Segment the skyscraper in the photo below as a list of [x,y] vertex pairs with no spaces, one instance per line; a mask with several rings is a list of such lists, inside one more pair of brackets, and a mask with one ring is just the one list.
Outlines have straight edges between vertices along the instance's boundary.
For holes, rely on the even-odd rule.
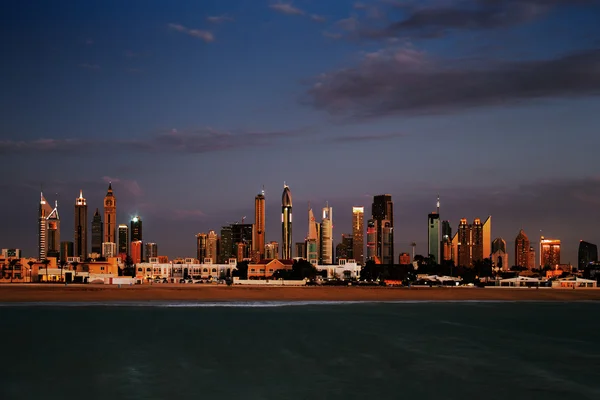
[[130,250],[131,254],[130,256],[134,264],[137,264],[142,262],[143,258],[143,242],[141,241],[132,241],[131,244]]
[[211,259],[212,263],[215,264],[217,263],[218,253],[217,254],[218,248],[217,244],[218,236],[214,230],[210,230],[208,233],[207,238],[207,252],[206,257]]
[[508,254],[506,250],[506,242],[501,238],[496,238],[492,243],[492,252],[491,257],[492,265],[502,270],[506,271],[510,269],[510,265],[508,259]]
[[144,244],[145,249],[144,254],[145,252],[145,262],[150,262],[151,257],[152,258],[156,258],[158,255],[157,243],[150,242]]
[[530,259],[529,255],[530,249],[530,242],[528,238],[523,229],[521,229],[518,234],[515,240],[515,265],[528,269],[531,269],[535,267],[535,261],[534,264],[530,264]]
[[598,261],[598,254],[597,245],[581,240],[579,245],[578,254],[578,270],[584,270],[590,263],[594,263]]
[[284,190],[282,196],[282,254],[282,259],[287,260],[292,258],[292,197],[291,192],[288,186],[284,184]]
[[352,228],[353,246],[352,250],[353,256],[357,264],[364,265],[364,207],[353,207],[352,212]]
[[[231,225],[232,239],[232,255],[236,257],[240,256],[239,252],[242,251],[241,258],[248,258],[253,247],[253,238],[254,224],[240,224],[236,223]],[[239,245],[240,243],[244,245],[241,249]]]
[[278,258],[279,250],[279,246],[278,242],[274,241],[271,241],[265,245],[265,259],[276,259]]
[[140,217],[138,216],[134,216],[136,217],[133,217],[130,223],[131,241],[143,241],[142,221]]
[[197,243],[197,253],[196,257],[200,263],[204,263],[204,259],[207,258],[208,247],[207,243],[208,235],[205,233],[199,233],[196,235]]
[[446,220],[442,222],[441,228],[442,234],[442,241],[440,253],[441,253],[443,261],[449,261],[453,259],[452,246],[452,237],[453,239],[450,222]]
[[342,238],[341,242],[337,244],[336,249],[336,263],[339,263],[339,259],[353,259],[353,236],[348,234],[342,234]]
[[78,257],[82,260],[86,260],[88,253],[87,243],[88,219],[88,212],[86,200],[83,196],[81,189],[79,196],[75,201],[74,222],[74,251],[75,257]]
[[540,268],[547,267],[554,267],[560,264],[561,241],[557,239],[546,239],[543,235],[540,239]]
[[437,211],[429,214],[428,217],[428,256],[433,256],[436,263],[441,263],[440,246],[441,242],[440,233],[440,214],[439,216],[440,204],[439,197],[438,195],[437,204]]
[[253,251],[259,254],[259,258],[263,258],[264,254],[265,242],[265,201],[264,188],[255,198],[255,216],[254,237],[252,242],[253,246]]
[[220,235],[219,262],[224,263],[228,262],[229,258],[231,258],[233,254],[233,243],[232,230],[231,226],[224,226],[221,228]]
[[377,224],[375,220],[371,219],[367,221],[367,259],[371,261],[379,261],[380,263],[377,253]]
[[130,254],[129,245],[130,242],[129,237],[129,227],[125,224],[119,224],[118,227],[118,253],[128,255]]
[[[377,246],[377,255],[383,264],[394,264],[394,234],[393,229],[394,225],[393,212],[393,204],[391,195],[386,194],[374,196],[372,207],[372,218],[376,224]],[[384,234],[388,236],[384,242]],[[386,221],[384,225],[383,221]],[[384,227],[386,228],[384,233]]]
[[296,257],[306,259],[306,242],[296,242],[295,245],[295,251]]
[[479,218],[475,218],[473,225],[469,225],[466,219],[461,219],[457,232],[458,236],[457,249],[458,255],[457,262],[457,266],[464,266],[468,267],[472,266],[474,262],[481,261],[487,258],[491,257],[491,216],[489,216],[483,224]]
[[103,227],[102,219],[100,214],[98,208],[97,208],[93,217],[92,224],[92,230],[91,253],[102,254]]
[[332,206],[331,208],[327,202],[326,208],[325,206],[322,211],[321,234],[321,244],[320,265],[329,265],[333,264],[334,251],[333,244],[333,231],[332,210]]
[[116,198],[113,193],[111,183],[109,183],[108,191],[104,199],[104,238],[103,243],[116,243],[116,230],[117,226],[116,219]]
[[47,235],[47,219],[52,211],[52,207],[48,203],[44,197],[42,192],[40,195],[40,201],[38,215],[38,259],[43,261],[46,257],[48,248]]
[[47,241],[47,250],[46,257],[54,257],[58,259],[60,258],[60,217],[59,217],[57,201],[55,201],[55,206],[46,219],[47,225],[46,229]]
[[68,258],[74,256],[74,243],[70,241],[62,241],[60,245],[60,260],[63,261],[67,261]]
[[308,232],[306,240],[306,249],[307,259],[311,264],[316,265],[319,263],[320,251],[320,224],[316,220],[314,216],[313,212],[309,202],[308,215]]

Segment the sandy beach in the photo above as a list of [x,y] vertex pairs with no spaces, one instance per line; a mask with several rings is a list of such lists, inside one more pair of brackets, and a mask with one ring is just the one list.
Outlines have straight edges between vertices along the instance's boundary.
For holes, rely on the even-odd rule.
[[23,302],[132,301],[347,301],[400,301],[404,300],[439,301],[474,300],[535,301],[565,301],[600,300],[600,289],[574,289],[494,288],[395,288],[373,287],[267,287],[237,286],[232,287],[211,285],[152,285],[119,287],[115,286],[106,286],[76,285],[64,286],[37,284],[13,285],[0,285],[0,302]]

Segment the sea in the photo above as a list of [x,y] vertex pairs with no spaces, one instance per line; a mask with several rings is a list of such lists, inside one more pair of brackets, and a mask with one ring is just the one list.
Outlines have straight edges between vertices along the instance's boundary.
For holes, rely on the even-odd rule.
[[0,400],[32,399],[336,399],[600,399],[600,302],[489,302],[473,301],[441,302],[273,302],[187,303],[168,302],[0,304]]

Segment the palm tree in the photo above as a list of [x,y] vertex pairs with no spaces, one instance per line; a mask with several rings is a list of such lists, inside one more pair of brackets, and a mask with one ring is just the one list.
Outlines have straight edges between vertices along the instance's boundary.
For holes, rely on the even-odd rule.
[[48,283],[48,264],[51,262],[47,259],[45,259],[41,262],[44,264],[45,268],[46,283],[47,281]]
[[27,264],[28,264],[30,268],[29,269],[30,280],[29,280],[31,284],[32,278],[32,267],[35,263],[31,260],[29,260]]
[[71,263],[74,273],[73,280],[74,281],[76,280],[77,272],[77,267],[79,264],[80,263],[76,261],[74,261],[72,262]]
[[68,262],[65,260],[61,260],[59,266],[60,264],[61,272],[61,282],[63,279],[63,272],[64,268],[68,265]]

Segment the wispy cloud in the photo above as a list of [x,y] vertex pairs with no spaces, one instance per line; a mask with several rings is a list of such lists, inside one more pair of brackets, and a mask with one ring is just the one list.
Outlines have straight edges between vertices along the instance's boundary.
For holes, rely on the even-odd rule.
[[292,5],[292,3],[275,3],[268,6],[272,9],[278,12],[289,15],[305,15],[304,11]]
[[111,183],[111,185],[116,186],[114,189],[118,189],[126,192],[131,195],[135,197],[139,197],[143,195],[143,192],[139,184],[136,180],[131,180],[119,178],[115,177],[103,176],[102,179],[106,184]]
[[191,29],[184,26],[180,24],[172,23],[168,24],[169,29],[184,33],[192,37],[198,38],[202,40],[207,43],[214,42],[214,35],[209,31],[197,29]]
[[348,115],[357,118],[366,118],[398,114],[414,114],[450,112],[473,107],[490,106],[532,99],[600,95],[600,47],[555,58],[533,61],[500,62],[492,60],[437,59],[425,53],[409,48],[383,50],[365,54],[361,63],[357,67],[343,69],[319,76],[308,94],[310,104],[335,114]]
[[205,19],[209,22],[219,24],[217,23],[231,22],[235,20],[231,17],[227,15],[222,15],[218,16],[210,16]]
[[310,16],[311,20],[312,20],[316,22],[326,22],[326,18],[325,17],[320,15],[313,14]]
[[100,65],[87,63],[82,63],[78,65],[80,66],[78,67],[91,70],[98,70],[102,67],[98,66]]

